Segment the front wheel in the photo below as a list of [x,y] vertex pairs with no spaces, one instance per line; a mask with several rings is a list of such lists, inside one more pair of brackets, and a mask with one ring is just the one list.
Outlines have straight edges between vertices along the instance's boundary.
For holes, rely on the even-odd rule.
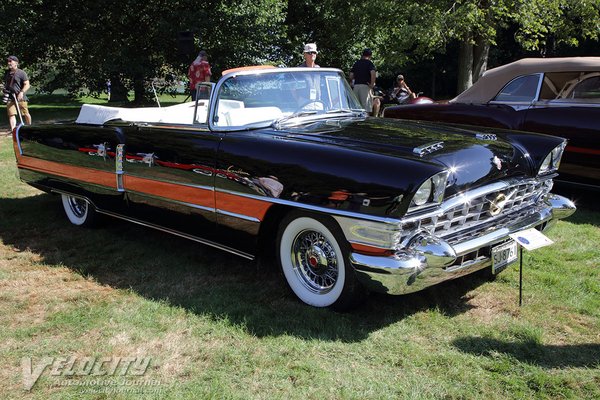
[[344,310],[355,306],[363,296],[365,292],[356,280],[353,269],[349,264],[346,250],[342,248],[343,243],[340,239],[337,227],[331,222],[322,218],[293,213],[282,221],[278,235],[277,250],[278,260],[283,273],[288,284],[296,296],[306,304],[317,307],[330,307],[340,310]]
[[62,202],[65,213],[70,222],[75,225],[82,226],[92,226],[95,219],[96,213],[93,207],[86,200],[73,196],[62,194]]

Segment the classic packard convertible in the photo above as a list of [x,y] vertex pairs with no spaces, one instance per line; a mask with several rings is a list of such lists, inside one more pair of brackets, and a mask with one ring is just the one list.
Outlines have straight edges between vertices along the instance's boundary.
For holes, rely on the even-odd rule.
[[207,83],[197,89],[203,99],[169,107],[127,109],[84,104],[76,121],[18,127],[13,135],[20,179],[31,185],[61,197],[67,218],[75,225],[91,225],[98,214],[108,215],[184,237],[250,259],[261,257],[276,259],[291,290],[302,301],[312,306],[342,309],[356,305],[368,290],[394,294],[413,292],[485,268],[497,273],[516,259],[517,245],[508,235],[532,227],[543,230],[555,220],[569,216],[576,208],[569,200],[550,193],[565,144],[564,138],[485,128],[473,130],[444,127],[431,123],[368,118],[355,98],[342,72],[336,69],[280,68],[265,67],[228,70],[215,85]]

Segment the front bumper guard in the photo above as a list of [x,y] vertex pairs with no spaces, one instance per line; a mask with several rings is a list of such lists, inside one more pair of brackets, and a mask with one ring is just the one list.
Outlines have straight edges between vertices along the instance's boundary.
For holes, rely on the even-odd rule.
[[373,291],[391,294],[403,294],[415,292],[448,280],[466,275],[491,265],[491,259],[487,257],[480,257],[458,265],[454,265],[458,257],[483,248],[492,246],[508,239],[508,235],[522,230],[534,227],[544,230],[557,220],[570,216],[576,209],[573,202],[561,196],[549,194],[542,205],[528,216],[509,225],[493,231],[476,238],[456,244],[452,246],[442,239],[428,235],[418,234],[409,241],[409,245],[404,249],[397,251],[393,256],[385,257],[368,255],[357,253],[350,253],[350,260],[354,268],[359,281],[369,289]]

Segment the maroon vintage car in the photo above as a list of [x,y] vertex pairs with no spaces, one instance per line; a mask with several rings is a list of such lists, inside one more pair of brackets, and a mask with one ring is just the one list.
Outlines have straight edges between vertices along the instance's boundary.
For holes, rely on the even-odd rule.
[[571,57],[573,58],[524,59],[487,71],[472,87],[450,101],[431,104],[398,106],[386,108],[384,116],[390,118],[421,120],[504,128],[542,133],[564,137],[569,140],[560,169],[560,180],[590,187],[600,188],[600,57]]

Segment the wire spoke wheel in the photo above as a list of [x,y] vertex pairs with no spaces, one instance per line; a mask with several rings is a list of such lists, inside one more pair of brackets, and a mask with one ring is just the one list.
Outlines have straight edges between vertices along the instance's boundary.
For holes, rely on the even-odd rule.
[[318,294],[323,294],[329,292],[334,286],[338,278],[338,257],[332,245],[322,233],[310,230],[306,230],[299,233],[294,240],[292,246],[292,262],[294,271],[300,280],[308,290]]
[[349,253],[346,249],[348,245],[341,231],[335,222],[327,218],[298,211],[292,211],[282,221],[279,228],[277,242],[277,258],[286,281],[290,288],[299,299],[305,303],[317,307],[331,307],[338,310],[353,308],[366,292],[358,283],[349,261]]

